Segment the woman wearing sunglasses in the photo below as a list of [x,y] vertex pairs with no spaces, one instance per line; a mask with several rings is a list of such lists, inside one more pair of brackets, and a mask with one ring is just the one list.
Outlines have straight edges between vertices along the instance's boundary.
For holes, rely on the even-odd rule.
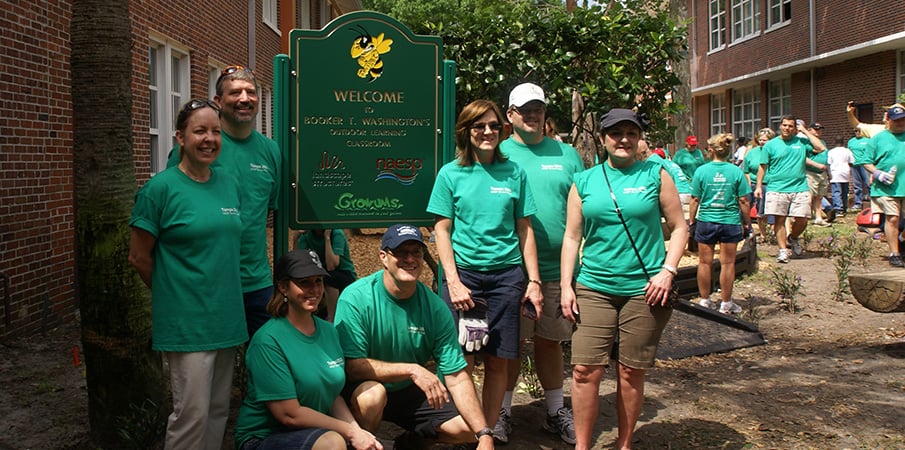
[[[496,422],[506,388],[508,359],[519,358],[519,316],[523,303],[530,301],[538,312],[542,310],[539,269],[533,231],[530,218],[536,211],[533,199],[526,183],[525,171],[502,155],[499,146],[504,117],[496,104],[486,100],[477,100],[464,107],[457,120],[455,132],[457,159],[443,166],[439,172],[426,210],[435,215],[436,242],[445,277],[441,287],[441,293],[460,326],[460,343],[464,344],[470,374],[474,363],[475,352],[481,351],[485,367],[482,397],[483,411],[491,429]],[[475,308],[474,298],[485,298],[487,306],[486,322],[490,339],[462,342],[463,320],[458,313]]]
[[247,350],[245,360],[249,374],[246,395],[240,408],[235,433],[236,448],[242,450],[271,449],[326,450],[351,448],[357,450],[381,450],[382,446],[373,435],[359,426],[340,394],[346,379],[343,353],[337,332],[333,325],[314,315],[324,295],[327,272],[314,250],[293,250],[279,258],[274,267],[274,294],[267,305],[267,310],[273,317],[256,332]]
[[152,348],[163,353],[168,364],[174,410],[168,420],[165,449],[213,449],[221,447],[228,416],[236,347],[247,340],[239,270],[239,246],[241,234],[239,185],[234,178],[211,166],[221,152],[219,109],[210,100],[192,100],[183,106],[177,117],[176,139],[180,146],[180,163],[152,177],[137,193],[131,219],[130,263],[134,265],[145,284],[151,288],[152,306]]

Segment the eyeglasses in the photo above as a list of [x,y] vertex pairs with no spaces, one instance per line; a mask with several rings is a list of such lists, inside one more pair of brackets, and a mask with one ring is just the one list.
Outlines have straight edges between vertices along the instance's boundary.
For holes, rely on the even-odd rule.
[[215,110],[219,112],[220,109],[218,105],[212,101],[207,99],[192,99],[186,106],[186,111],[192,111],[204,107],[210,107]]
[[470,126],[470,129],[476,132],[484,132],[488,126],[492,132],[497,132],[503,129],[503,125],[498,122],[492,122],[486,123],[478,122],[480,123],[475,123]]
[[392,255],[398,259],[404,259],[410,257],[419,258],[423,258],[424,253],[422,248],[419,248],[411,250],[398,249],[394,250],[386,249],[386,252]]
[[221,73],[221,76],[232,74],[238,71],[243,71],[252,75],[256,74],[251,68],[240,65],[232,65],[232,66],[225,67]]
[[512,106],[512,110],[523,116],[530,115],[541,114],[545,112],[545,105],[533,105],[529,106],[525,105],[521,107]]

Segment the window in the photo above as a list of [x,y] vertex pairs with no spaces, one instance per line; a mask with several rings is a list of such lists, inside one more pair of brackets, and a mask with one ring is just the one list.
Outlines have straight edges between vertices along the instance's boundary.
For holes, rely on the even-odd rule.
[[769,18],[768,27],[778,26],[791,20],[791,0],[768,0],[769,10]]
[[903,93],[905,93],[905,50],[899,51],[899,60],[897,78],[896,96],[896,100],[899,102],[905,101],[905,99],[901,98]]
[[733,91],[732,98],[732,131],[735,136],[754,136],[756,132],[760,127],[760,95],[758,86],[751,87]]
[[190,99],[190,68],[188,51],[176,48],[170,43],[157,41],[152,38],[149,53],[149,95],[151,168],[152,175],[166,169],[166,163],[170,150],[176,145],[175,134],[175,121],[182,104]]
[[784,80],[772,81],[769,82],[769,127],[774,130],[778,130],[781,120],[782,115],[791,114],[791,83],[789,78]]
[[273,99],[272,90],[262,87],[259,96],[259,113],[257,117],[257,128],[262,134],[273,139],[274,135],[273,118],[274,120],[273,109]]
[[760,26],[760,2],[753,0],[732,0],[731,8],[732,26],[732,42],[744,39],[758,34]]
[[263,0],[262,11],[262,21],[280,35],[278,13],[278,0]]
[[216,83],[222,71],[221,67],[212,66],[208,66],[208,97],[212,100],[216,95]]
[[715,50],[721,48],[725,45],[726,33],[726,14],[724,0],[709,0],[709,40],[709,50]]
[[711,94],[710,130],[710,134],[715,135],[724,132],[727,117],[726,116],[725,94]]

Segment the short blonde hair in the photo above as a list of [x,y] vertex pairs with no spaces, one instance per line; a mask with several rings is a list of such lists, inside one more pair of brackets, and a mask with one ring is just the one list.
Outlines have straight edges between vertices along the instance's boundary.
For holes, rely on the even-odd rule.
[[710,137],[707,141],[708,146],[717,158],[725,160],[732,152],[732,148],[736,138],[730,133],[722,133]]

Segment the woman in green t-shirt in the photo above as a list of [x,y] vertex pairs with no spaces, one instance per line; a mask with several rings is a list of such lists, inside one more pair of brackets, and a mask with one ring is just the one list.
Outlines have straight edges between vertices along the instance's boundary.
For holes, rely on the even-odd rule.
[[[646,121],[630,109],[613,109],[603,116],[601,141],[606,150],[604,162],[574,176],[567,207],[567,221],[561,256],[561,304],[563,315],[577,324],[572,339],[573,384],[572,395],[577,450],[588,450],[592,443],[592,434],[599,407],[599,386],[618,332],[617,398],[618,434],[616,448],[629,448],[643,400],[643,385],[646,371],[654,366],[655,356],[660,337],[671,315],[671,309],[664,306],[688,238],[688,232],[675,183],[660,164],[650,161],[637,161],[635,157]],[[669,248],[666,252],[660,216],[665,217],[670,233]],[[580,247],[583,251],[577,279],[573,276]]]
[[331,324],[314,315],[323,297],[327,273],[316,252],[306,249],[292,251],[280,257],[274,266],[274,294],[267,305],[267,310],[273,317],[256,332],[247,350],[245,358],[248,371],[247,393],[239,410],[235,434],[236,448],[240,450],[270,449],[329,450],[351,448],[357,450],[379,450],[383,447],[372,434],[359,426],[341,395],[345,380],[344,358],[337,331]]
[[701,298],[700,305],[710,308],[717,307],[710,299],[712,287],[712,268],[715,246],[720,243],[720,275],[721,297],[720,312],[726,314],[739,314],[742,310],[732,299],[732,289],[735,278],[735,260],[737,243],[744,239],[750,222],[748,195],[751,191],[750,185],[740,169],[727,161],[733,148],[734,138],[732,134],[724,133],[710,137],[707,142],[711,161],[698,169],[691,183],[692,191],[692,200],[690,204],[690,223],[695,224],[693,237],[699,244],[699,263],[697,273],[697,282]]

